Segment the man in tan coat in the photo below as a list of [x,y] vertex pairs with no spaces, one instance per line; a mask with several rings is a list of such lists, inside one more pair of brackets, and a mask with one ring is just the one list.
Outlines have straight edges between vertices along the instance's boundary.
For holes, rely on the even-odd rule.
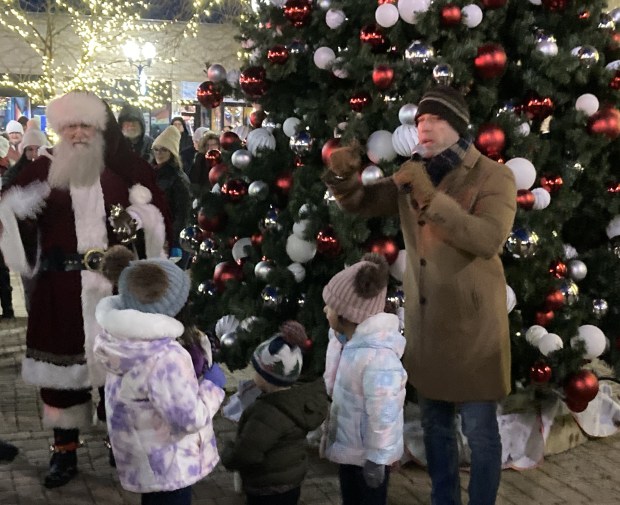
[[455,427],[455,414],[460,411],[464,431],[472,452],[469,494],[471,504],[486,505],[495,503],[501,472],[501,444],[496,415],[497,402],[510,392],[510,349],[504,272],[499,254],[512,226],[516,208],[516,190],[512,171],[484,156],[476,149],[467,133],[469,113],[464,97],[452,87],[437,86],[426,93],[420,101],[416,118],[421,153],[402,165],[397,173],[364,187],[356,175],[361,164],[358,150],[351,146],[334,151],[324,180],[343,209],[366,216],[399,214],[408,257],[404,280],[406,302],[405,331],[407,346],[403,360],[411,383],[417,389],[421,410],[427,461],[432,483],[432,505],[460,505],[459,463]]

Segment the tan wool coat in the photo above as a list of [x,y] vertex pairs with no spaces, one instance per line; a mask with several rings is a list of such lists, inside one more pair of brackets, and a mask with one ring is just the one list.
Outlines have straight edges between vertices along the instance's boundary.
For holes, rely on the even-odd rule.
[[510,392],[510,344],[506,303],[506,284],[500,253],[513,224],[516,208],[516,189],[513,175],[509,168],[484,156],[472,145],[467,151],[461,164],[445,176],[430,204],[422,211],[410,194],[400,193],[391,178],[384,178],[371,185],[362,186],[357,175],[339,182],[327,177],[328,185],[343,209],[366,216],[399,214],[407,253],[407,262],[403,284],[405,295],[405,335],[407,343],[403,361],[411,383],[425,398],[454,402],[499,400]]

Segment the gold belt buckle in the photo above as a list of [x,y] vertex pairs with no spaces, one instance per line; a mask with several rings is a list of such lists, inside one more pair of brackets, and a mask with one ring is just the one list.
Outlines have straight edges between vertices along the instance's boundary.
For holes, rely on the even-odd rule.
[[84,266],[88,271],[99,272],[101,269],[101,265],[102,261],[105,251],[101,249],[94,248],[89,250],[85,253],[82,261]]

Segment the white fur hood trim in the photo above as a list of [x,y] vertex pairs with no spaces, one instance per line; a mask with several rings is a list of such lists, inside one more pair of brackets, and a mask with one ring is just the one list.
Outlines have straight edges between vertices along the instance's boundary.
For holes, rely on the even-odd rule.
[[161,314],[146,313],[131,309],[121,309],[121,299],[119,295],[105,297],[98,303],[96,311],[96,320],[103,329],[116,338],[147,340],[154,340],[169,337],[176,338],[182,335],[184,331],[184,327],[182,323],[171,317]]

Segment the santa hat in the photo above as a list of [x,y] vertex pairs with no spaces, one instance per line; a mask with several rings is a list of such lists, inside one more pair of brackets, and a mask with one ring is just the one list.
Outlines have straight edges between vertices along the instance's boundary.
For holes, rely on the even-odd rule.
[[7,156],[9,149],[10,145],[8,140],[3,136],[0,135],[0,158],[3,158]]
[[162,147],[170,151],[172,155],[176,160],[180,168],[181,165],[179,155],[179,147],[181,136],[181,134],[176,127],[171,125],[166,128],[154,141],[152,147]]
[[304,327],[296,321],[286,321],[280,328],[278,334],[260,344],[253,353],[251,362],[257,373],[270,384],[282,387],[289,386],[295,383],[299,377],[303,362],[301,347],[305,345],[306,335]]
[[48,121],[50,125],[56,132],[60,132],[65,126],[73,124],[85,124],[96,128],[102,131],[105,130],[108,118],[107,109],[105,103],[97,96],[93,93],[84,91],[73,91],[54,99],[48,104],[46,112]]
[[383,311],[385,306],[389,273],[389,266],[383,256],[375,253],[364,254],[361,260],[335,275],[325,287],[323,291],[323,298],[326,305],[330,307],[340,316],[355,324],[359,324],[370,317]]
[[7,125],[6,128],[6,132],[9,133],[18,133],[23,134],[24,132],[23,127],[18,121],[14,120],[10,120]]
[[19,145],[19,151],[22,152],[25,147],[30,146],[35,146],[39,147],[48,145],[47,139],[44,133],[38,128],[37,124],[33,120],[29,120],[27,128]]

